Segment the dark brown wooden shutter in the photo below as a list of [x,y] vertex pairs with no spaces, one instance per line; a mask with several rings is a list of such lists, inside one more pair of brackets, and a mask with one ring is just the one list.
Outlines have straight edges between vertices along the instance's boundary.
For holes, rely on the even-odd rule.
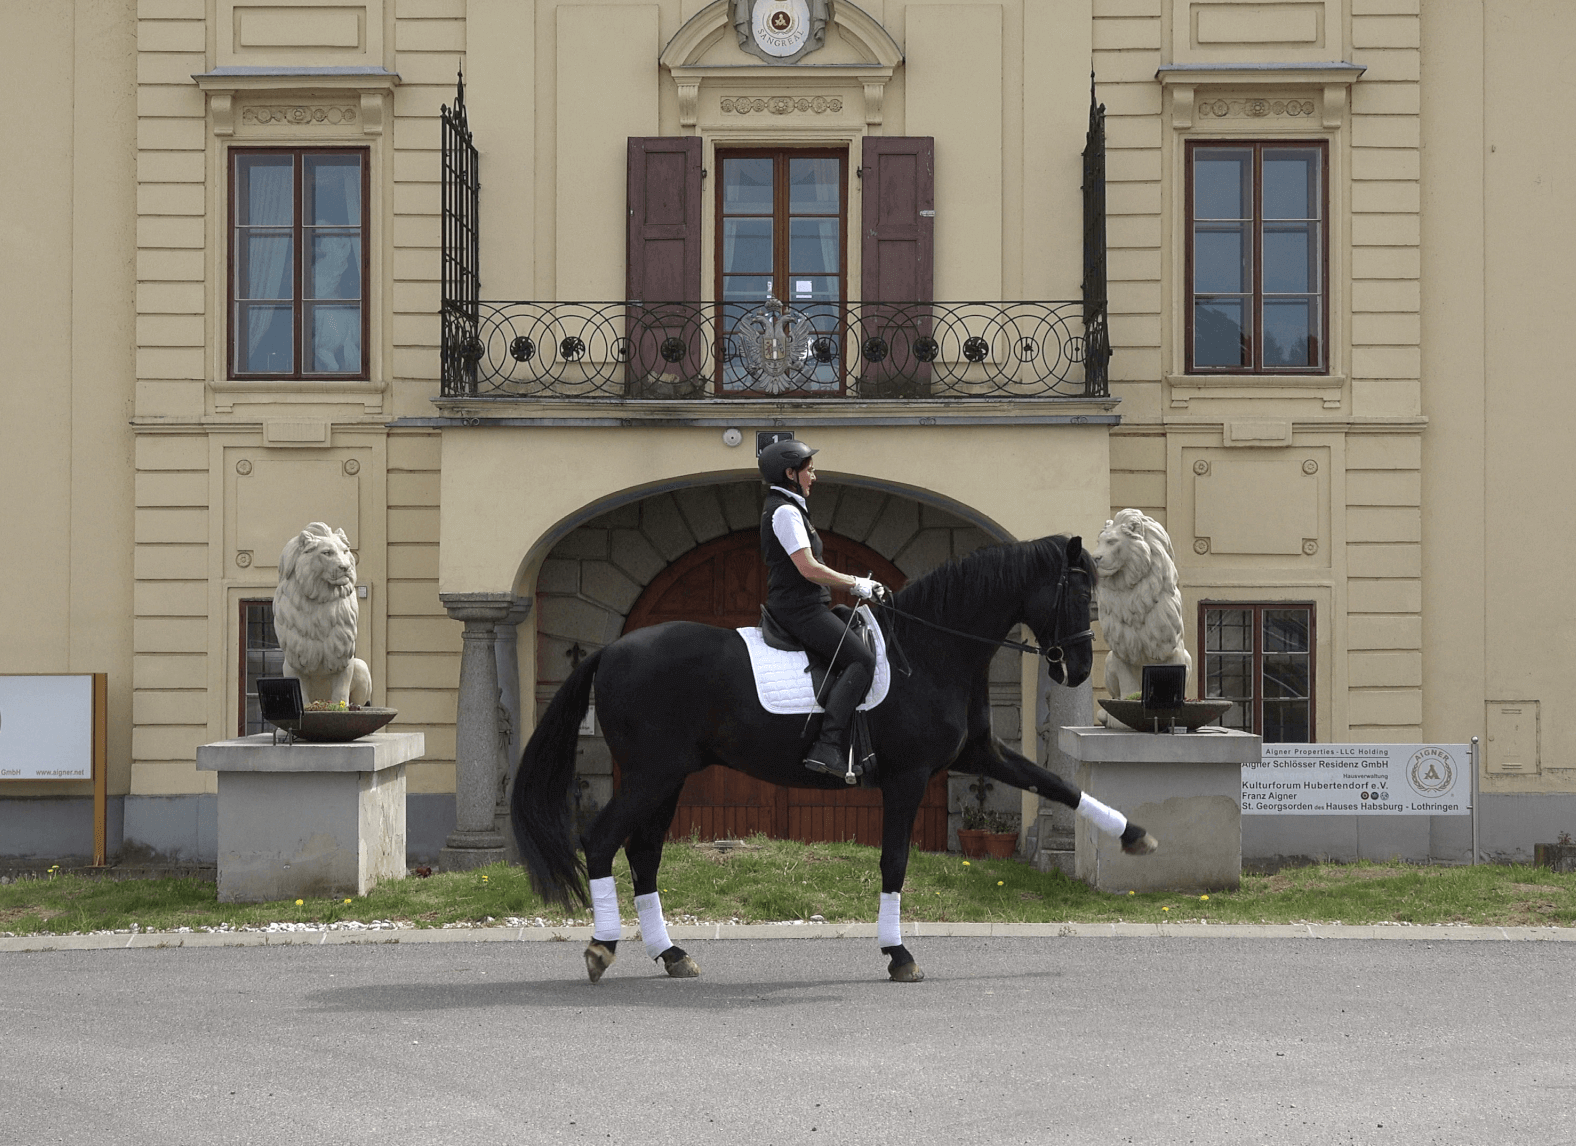
[[934,214],[934,140],[929,137],[866,137],[863,141],[862,164],[862,298],[867,302],[933,302]]
[[628,219],[626,300],[696,302],[701,299],[701,188],[702,140],[698,137],[629,137],[627,199]]

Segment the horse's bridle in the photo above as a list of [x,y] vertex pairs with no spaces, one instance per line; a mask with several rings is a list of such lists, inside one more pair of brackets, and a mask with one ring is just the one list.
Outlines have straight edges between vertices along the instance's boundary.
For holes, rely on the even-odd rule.
[[[1053,632],[1054,641],[1043,648],[1027,643],[1003,639],[999,640],[953,629],[896,608],[889,596],[880,606],[896,615],[951,635],[1044,657],[1048,663],[1066,665],[1066,656],[1064,646],[1076,642],[1086,640],[1092,644],[1093,634],[1090,628],[1061,637]],[[1088,571],[1080,567],[1076,569],[1068,562],[1063,564],[1052,605],[1053,624],[1060,625],[1060,611],[1067,589],[1070,572],[1076,572],[1087,577]]]

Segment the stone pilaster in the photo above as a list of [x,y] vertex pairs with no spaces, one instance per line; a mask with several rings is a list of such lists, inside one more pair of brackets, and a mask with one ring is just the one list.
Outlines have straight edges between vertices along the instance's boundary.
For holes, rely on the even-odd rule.
[[501,737],[499,724],[500,696],[496,643],[498,626],[516,606],[517,598],[512,594],[463,593],[439,595],[450,616],[465,623],[456,720],[456,827],[440,853],[440,871],[465,871],[505,860],[504,837],[497,831],[494,814],[497,797]]
[[496,657],[500,688],[501,721],[506,722],[500,740],[499,765],[494,821],[495,829],[503,838],[507,858],[512,864],[520,861],[510,825],[508,800],[514,772],[529,733],[521,724],[521,702],[519,685],[518,626],[531,614],[533,602],[531,598],[516,598],[516,604],[496,626]]
[[[1075,784],[1077,762],[1063,752],[1058,742],[1060,728],[1067,726],[1087,726],[1094,723],[1093,710],[1092,679],[1074,689],[1051,682],[1045,661],[1041,659],[1039,669],[1037,728],[1042,764],[1046,769]],[[1071,876],[1073,872],[1076,816],[1073,809],[1041,797],[1035,863],[1040,870],[1059,868]]]

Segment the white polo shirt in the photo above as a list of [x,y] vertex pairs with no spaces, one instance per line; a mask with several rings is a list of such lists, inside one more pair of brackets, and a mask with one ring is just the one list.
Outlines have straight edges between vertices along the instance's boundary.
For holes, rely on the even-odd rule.
[[[811,542],[802,515],[791,506],[783,505],[776,510],[772,518],[773,532],[788,554],[792,555],[800,550],[811,548]],[[801,495],[784,487],[776,485],[772,487],[794,501],[808,513],[807,503]]]

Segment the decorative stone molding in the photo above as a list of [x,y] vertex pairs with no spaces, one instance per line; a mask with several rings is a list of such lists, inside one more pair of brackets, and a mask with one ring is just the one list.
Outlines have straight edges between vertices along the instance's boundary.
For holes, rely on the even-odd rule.
[[723,97],[719,103],[719,109],[724,113],[747,114],[768,112],[773,115],[787,115],[795,112],[821,114],[829,112],[838,113],[843,110],[843,101],[840,97],[819,95],[813,97],[779,95],[768,97]]
[[[659,60],[677,82],[680,126],[692,134],[697,129],[701,86],[706,85],[713,92],[724,85],[735,90],[707,107],[719,107],[722,98],[733,100],[732,115],[761,113],[781,115],[807,111],[814,115],[842,109],[829,106],[834,99],[846,107],[849,97],[806,94],[739,96],[736,89],[768,83],[796,87],[813,83],[819,86],[864,88],[864,122],[874,128],[881,123],[885,86],[903,61],[902,50],[880,22],[847,0],[835,0],[830,21],[838,26],[841,36],[869,62],[856,64],[817,64],[813,62],[716,64],[701,62],[718,39],[732,32],[729,0],[715,0],[680,27],[664,49]],[[791,106],[780,104],[756,108],[757,102],[771,103],[787,99]],[[819,111],[813,105],[817,98],[828,100],[828,106]],[[745,109],[738,106],[741,98],[749,100]],[[810,100],[810,108],[799,107],[803,100]]]
[[[233,137],[238,126],[266,133],[288,134],[293,130],[315,130],[338,129],[335,134],[357,131],[367,136],[383,134],[386,100],[400,81],[399,75],[382,68],[346,67],[224,67],[192,77],[207,95],[213,133],[220,137]],[[257,102],[240,102],[246,95],[262,96]]]
[[[1344,62],[1323,63],[1251,64],[1173,64],[1160,67],[1155,76],[1171,93],[1172,128],[1179,131],[1192,129],[1201,121],[1277,118],[1286,121],[1317,117],[1318,124],[1327,130],[1339,127],[1344,120],[1350,87],[1366,70],[1365,66]],[[1235,89],[1222,95],[1212,91],[1198,95],[1197,89]],[[1291,88],[1311,89],[1307,94],[1287,92]],[[1314,90],[1323,93],[1319,102],[1310,98]]]
[[314,123],[338,125],[356,122],[359,113],[357,107],[344,105],[302,105],[280,106],[249,105],[242,108],[241,123],[249,125],[284,125],[301,126]]

